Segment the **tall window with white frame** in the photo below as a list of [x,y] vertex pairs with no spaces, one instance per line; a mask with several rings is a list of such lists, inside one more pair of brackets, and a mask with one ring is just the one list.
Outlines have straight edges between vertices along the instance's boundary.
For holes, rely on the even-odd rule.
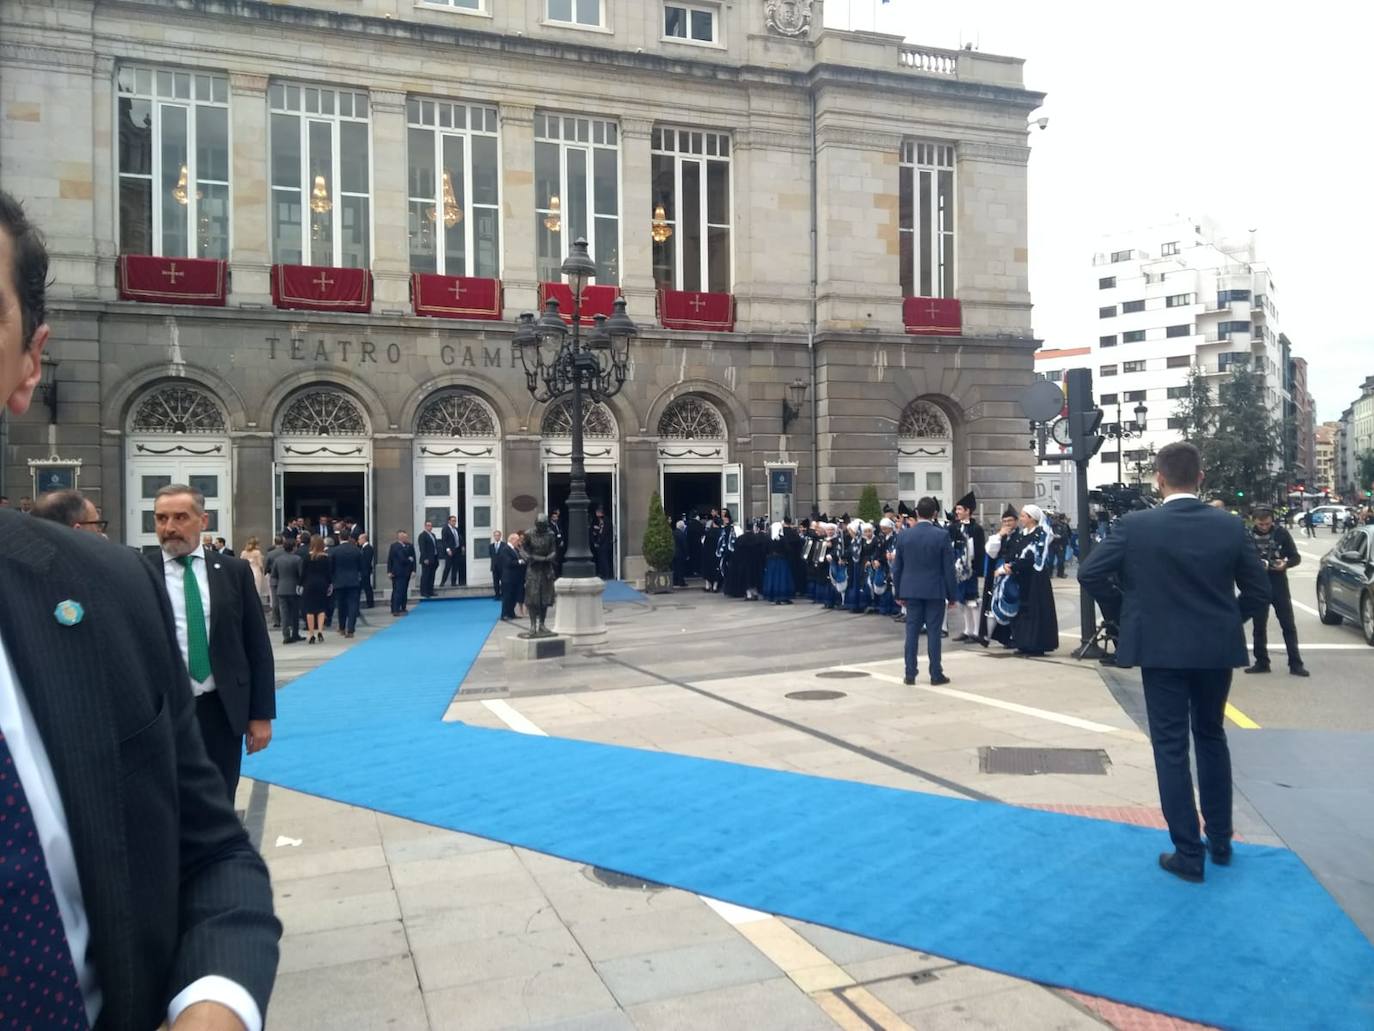
[[730,141],[729,134],[656,126],[652,133],[653,270],[658,288],[692,291],[730,292],[732,283]]
[[227,75],[122,64],[116,74],[119,181],[119,241],[121,254],[228,259],[230,228],[228,82]]
[[663,6],[663,38],[668,41],[704,44],[718,44],[720,40],[720,10],[717,5],[709,3],[695,3],[665,2]]
[[368,268],[371,262],[369,96],[364,92],[287,82],[272,82],[269,87],[272,256],[276,263]]
[[602,8],[602,0],[546,0],[546,20],[552,22],[599,27],[603,25]]
[[500,276],[500,241],[498,115],[495,108],[414,97],[407,99],[410,269],[414,272],[495,278]]
[[537,243],[537,272],[541,281],[561,281],[560,266],[574,240],[585,236],[597,268],[595,283],[603,285],[617,285],[620,271],[619,202],[619,139],[617,123],[605,120],[536,112],[534,121],[535,139],[535,228]]
[[951,298],[955,296],[955,149],[952,145],[918,141],[905,141],[901,148],[899,196],[900,276],[904,296]]

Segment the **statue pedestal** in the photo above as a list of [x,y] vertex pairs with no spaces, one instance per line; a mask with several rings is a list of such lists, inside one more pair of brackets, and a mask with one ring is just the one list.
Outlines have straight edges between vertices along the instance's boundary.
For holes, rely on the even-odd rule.
[[577,579],[563,578],[555,582],[555,602],[551,628],[558,636],[569,638],[569,644],[575,648],[597,645],[606,642],[606,630],[602,600],[605,584],[599,577]]
[[504,644],[505,658],[517,661],[529,661],[564,657],[567,653],[568,639],[557,635],[532,638],[517,636],[506,637]]

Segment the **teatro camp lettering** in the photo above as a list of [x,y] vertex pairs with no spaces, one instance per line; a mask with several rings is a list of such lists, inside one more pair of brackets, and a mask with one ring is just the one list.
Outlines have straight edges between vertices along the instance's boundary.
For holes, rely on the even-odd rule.
[[[404,353],[400,343],[368,340],[295,336],[287,338],[269,336],[264,338],[267,345],[269,360],[283,360],[363,366],[369,364],[399,364]],[[439,347],[439,359],[444,366],[474,368],[504,368],[502,345],[469,345],[445,343]]]

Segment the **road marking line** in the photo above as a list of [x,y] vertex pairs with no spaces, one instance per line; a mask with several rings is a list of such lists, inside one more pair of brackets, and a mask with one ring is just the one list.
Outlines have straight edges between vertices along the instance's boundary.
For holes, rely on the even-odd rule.
[[1303,603],[1293,600],[1291,605],[1313,616],[1321,617],[1318,610]]
[[1256,723],[1229,702],[1225,706],[1225,715],[1229,718],[1239,727],[1243,729],[1261,729],[1259,724]]
[[1304,643],[1300,646],[1304,651],[1313,650],[1365,650],[1369,647],[1363,644],[1343,643]]
[[[1138,732],[1039,708],[950,688],[917,683],[914,689],[980,704],[1038,718],[1083,730],[1123,736],[1131,740],[1146,740],[1145,735]],[[896,684],[903,684],[902,678],[871,670],[863,670],[875,678]],[[852,669],[855,667],[836,667],[836,669]]]
[[541,736],[548,736],[543,730],[505,701],[500,699],[483,700],[482,705],[503,721],[513,730],[520,733]]

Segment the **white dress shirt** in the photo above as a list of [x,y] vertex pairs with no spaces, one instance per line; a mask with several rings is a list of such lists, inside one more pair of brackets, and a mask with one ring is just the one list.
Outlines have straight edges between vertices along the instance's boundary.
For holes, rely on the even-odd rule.
[[[89,1025],[95,1026],[104,1003],[96,969],[88,953],[91,937],[70,834],[56,779],[32,714],[4,644],[0,638],[0,724],[33,818],[79,983]],[[215,1001],[232,1010],[250,1031],[262,1031],[261,1014],[253,997],[240,985],[220,975],[206,975],[186,987],[168,1005],[167,1024],[172,1025],[183,1010],[196,1002]]]
[[1195,493],[1182,492],[1170,494],[1164,497],[1161,503],[1166,504],[1173,501],[1185,499],[1189,499],[1198,500],[1198,495]]
[[[186,570],[179,559],[169,555],[164,551],[162,555],[164,563],[164,578],[173,613],[177,640],[184,663],[188,663],[188,640],[185,598],[185,578]],[[202,601],[206,638],[208,645],[211,622],[211,601],[208,580],[207,561],[203,546],[199,545],[190,553],[193,571]],[[197,696],[216,690],[212,673],[203,683],[191,678],[192,693]]]

